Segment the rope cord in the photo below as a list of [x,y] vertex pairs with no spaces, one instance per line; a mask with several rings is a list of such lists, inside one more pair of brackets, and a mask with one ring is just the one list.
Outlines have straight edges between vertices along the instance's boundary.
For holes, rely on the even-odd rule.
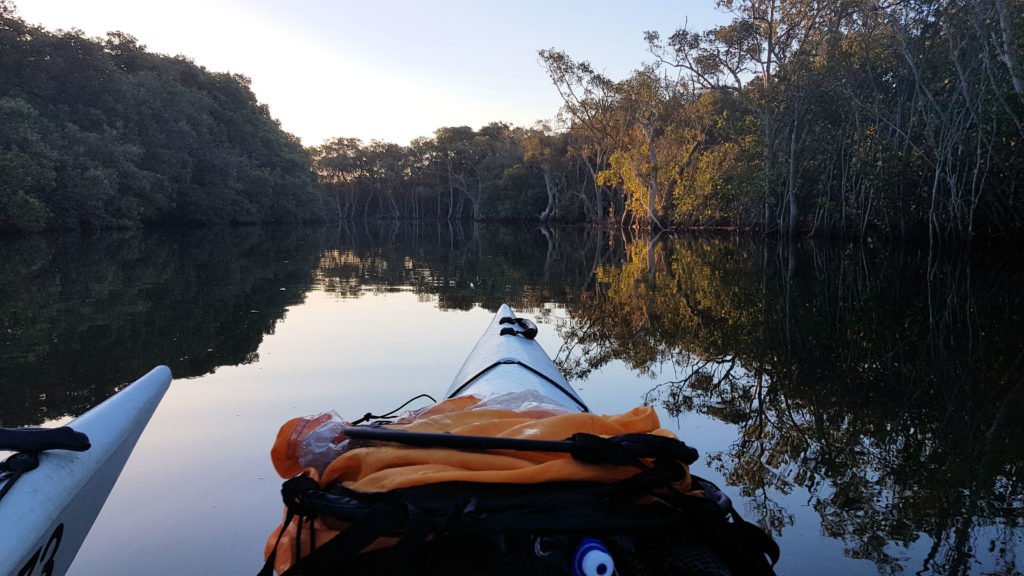
[[383,415],[375,415],[370,412],[368,412],[359,419],[351,423],[351,425],[358,425],[371,420],[380,420],[390,418],[413,402],[421,398],[426,398],[434,403],[438,402],[430,395],[425,393],[416,396],[407,401],[397,408],[390,411]]

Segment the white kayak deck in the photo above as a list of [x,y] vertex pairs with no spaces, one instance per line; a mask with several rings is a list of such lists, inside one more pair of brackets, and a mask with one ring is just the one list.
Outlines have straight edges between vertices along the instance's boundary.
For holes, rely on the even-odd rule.
[[49,574],[55,576],[65,574],[106,500],[142,432],[170,384],[171,374],[167,367],[160,366],[71,422],[68,426],[89,436],[91,447],[85,452],[49,451],[39,453],[39,467],[23,474],[0,501],[0,576]]
[[471,352],[446,393],[446,398],[472,394],[484,397],[512,392],[533,391],[554,400],[557,404],[573,411],[590,411],[577,393],[565,379],[538,342],[523,334],[523,328],[511,322],[501,320],[516,318],[510,307],[504,303]]

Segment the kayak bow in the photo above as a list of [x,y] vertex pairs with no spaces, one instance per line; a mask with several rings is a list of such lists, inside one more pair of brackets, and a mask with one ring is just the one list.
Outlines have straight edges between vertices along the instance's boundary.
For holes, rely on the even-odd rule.
[[[38,466],[20,476],[0,501],[0,576],[62,575],[66,573],[113,487],[137,441],[170,384],[171,374],[167,367],[160,366],[71,422],[69,428],[88,437],[84,447],[80,438],[64,433],[72,439],[70,445],[56,446],[61,450],[37,452]],[[23,449],[33,441],[15,431],[7,438],[14,438],[10,446],[0,446],[0,449]]]
[[556,401],[569,410],[588,412],[587,406],[572,387],[565,379],[540,345],[533,338],[538,330],[531,322],[517,318],[507,304],[502,304],[492,321],[471,352],[445,395],[446,399],[471,394],[483,397],[513,391],[535,391]]

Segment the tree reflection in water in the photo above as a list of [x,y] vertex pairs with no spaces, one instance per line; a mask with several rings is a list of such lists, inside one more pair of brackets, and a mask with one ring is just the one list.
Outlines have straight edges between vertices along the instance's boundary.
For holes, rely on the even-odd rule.
[[37,425],[47,420],[82,413],[156,365],[168,364],[178,379],[210,373],[221,366],[255,362],[259,344],[285,314],[286,307],[300,302],[311,284],[310,270],[316,265],[320,236],[316,230],[267,227],[243,227],[185,230],[131,231],[0,239],[0,427]]
[[671,415],[694,411],[737,427],[735,440],[708,460],[730,485],[742,487],[758,521],[778,535],[795,531],[796,514],[785,495],[807,493],[826,536],[843,542],[848,556],[871,560],[883,572],[1015,574],[1024,531],[1024,427],[1017,416],[1024,411],[1024,292],[1024,271],[1017,256],[987,249],[983,255],[866,245],[771,244],[737,237],[661,237],[652,242],[594,228],[517,228],[367,221],[324,230],[249,228],[28,238],[0,243],[0,426],[26,425],[86,409],[156,363],[169,361],[178,376],[202,375],[221,366],[255,361],[261,340],[311,288],[346,298],[387,291],[410,291],[443,309],[496,308],[502,302],[557,327],[563,342],[555,358],[567,376],[576,382],[618,360],[642,375],[676,374],[649,391],[646,402],[662,405]]
[[1024,342],[1019,326],[1024,306],[1021,269],[1008,255],[983,258],[958,253],[930,254],[925,250],[848,246],[787,245],[761,246],[734,239],[674,238],[626,243],[622,262],[599,267],[595,285],[570,305],[560,364],[577,378],[617,357],[641,372],[653,373],[658,364],[674,365],[682,377],[658,385],[648,393],[647,402],[662,404],[672,414],[694,410],[738,426],[742,434],[728,449],[709,458],[713,466],[754,501],[761,523],[777,534],[794,521],[791,514],[771,497],[800,487],[810,494],[826,535],[846,542],[848,556],[872,560],[884,573],[902,571],[900,552],[926,534],[932,546],[919,569],[931,573],[966,574],[981,555],[998,574],[1016,572],[1012,531],[1021,529],[1024,428],[1014,416],[1021,413],[1024,382],[1020,375]]
[[567,377],[578,382],[616,359],[649,377],[668,365],[679,377],[652,388],[646,401],[663,405],[671,415],[694,410],[738,427],[740,434],[728,449],[710,456],[710,463],[733,485],[742,487],[762,525],[779,535],[796,521],[779,496],[806,490],[827,536],[845,542],[847,556],[871,560],[883,573],[907,569],[911,548],[930,547],[915,570],[937,574],[1016,573],[1014,542],[1021,538],[1023,501],[1020,474],[1024,430],[1015,418],[1022,408],[1022,335],[1019,329],[1024,305],[1022,269],[1011,254],[930,253],[926,248],[868,245],[771,244],[733,237],[662,237],[652,241],[588,229],[430,228],[413,229],[371,224],[339,233],[340,250],[324,253],[317,281],[326,289],[353,296],[365,290],[412,289],[448,308],[495,307],[504,300],[543,318],[552,303],[566,308],[558,323],[562,344],[556,359]]

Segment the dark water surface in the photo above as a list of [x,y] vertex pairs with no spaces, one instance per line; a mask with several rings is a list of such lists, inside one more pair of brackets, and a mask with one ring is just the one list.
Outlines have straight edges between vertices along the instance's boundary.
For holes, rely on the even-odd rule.
[[779,244],[734,237],[665,237],[653,242],[587,228],[548,229],[376,224],[340,229],[250,228],[35,237],[0,241],[0,427],[59,423],[90,408],[156,364],[169,364],[177,378],[147,429],[71,571],[71,575],[216,573],[255,574],[261,564],[264,540],[281,518],[278,479],[267,455],[277,429],[288,418],[333,409],[350,418],[392,408],[419,392],[442,394],[499,303],[506,302],[541,325],[540,341],[596,412],[621,412],[645,402],[656,406],[664,424],[702,452],[694,471],[724,486],[744,516],[768,529],[783,546],[779,574],[1020,574],[1024,553],[1024,265],[1020,255],[977,249],[974,254],[875,244]]

